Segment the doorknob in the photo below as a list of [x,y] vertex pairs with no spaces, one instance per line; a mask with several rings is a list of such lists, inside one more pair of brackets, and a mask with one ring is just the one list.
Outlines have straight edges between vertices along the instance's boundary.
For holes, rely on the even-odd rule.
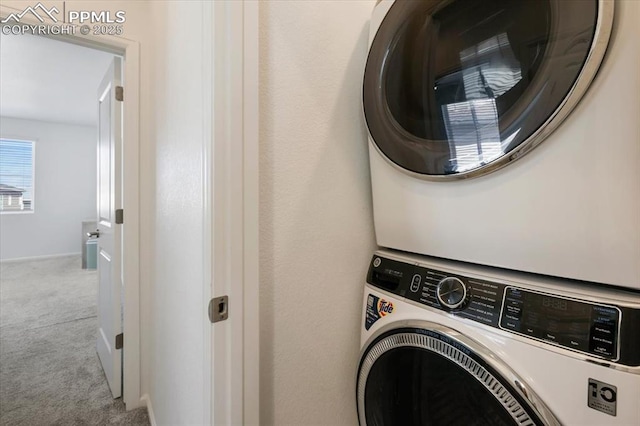
[[94,232],[88,232],[86,235],[91,238],[92,237],[94,237],[99,238],[100,234],[100,231],[98,229]]

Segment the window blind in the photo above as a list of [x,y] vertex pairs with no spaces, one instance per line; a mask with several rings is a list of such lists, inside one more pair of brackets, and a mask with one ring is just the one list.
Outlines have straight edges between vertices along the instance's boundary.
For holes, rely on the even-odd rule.
[[0,139],[0,201],[1,199],[0,208],[3,211],[28,211],[33,210],[34,205],[33,201],[34,187],[33,177],[34,173],[34,142],[30,141],[25,141],[5,139]]

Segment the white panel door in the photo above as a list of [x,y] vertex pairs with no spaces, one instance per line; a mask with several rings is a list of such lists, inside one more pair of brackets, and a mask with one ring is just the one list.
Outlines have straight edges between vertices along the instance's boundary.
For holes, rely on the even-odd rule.
[[114,399],[122,395],[122,349],[116,349],[116,336],[122,332],[122,317],[121,298],[122,292],[121,249],[121,225],[116,225],[116,209],[121,209],[121,157],[122,135],[121,129],[122,113],[122,103],[116,100],[116,86],[121,84],[121,59],[115,57],[98,89],[99,119],[98,117],[97,216],[99,237],[98,242],[98,272],[99,278],[97,352]]

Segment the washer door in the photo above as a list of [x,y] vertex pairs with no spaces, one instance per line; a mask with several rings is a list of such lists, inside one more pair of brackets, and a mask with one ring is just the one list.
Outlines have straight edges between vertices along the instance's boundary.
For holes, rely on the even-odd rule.
[[475,425],[507,426],[558,425],[558,421],[532,391],[527,389],[514,372],[504,365],[495,366],[497,357],[453,330],[435,324],[425,323],[420,328],[410,327],[394,329],[382,334],[371,342],[363,353],[358,373],[357,398],[359,422],[362,426]]
[[373,141],[383,156],[402,169],[423,178],[440,179],[470,177],[494,170],[519,157],[543,140],[569,113],[587,89],[599,67],[609,40],[613,19],[613,2],[605,0],[425,0],[421,1],[397,1],[390,7],[373,40],[365,69],[363,98],[366,121]]

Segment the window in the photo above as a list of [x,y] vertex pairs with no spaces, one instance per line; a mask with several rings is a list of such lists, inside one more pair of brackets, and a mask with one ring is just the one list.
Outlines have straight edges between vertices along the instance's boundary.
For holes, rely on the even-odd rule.
[[34,142],[30,141],[4,139],[0,139],[0,212],[4,213],[15,212],[33,212],[34,208]]

